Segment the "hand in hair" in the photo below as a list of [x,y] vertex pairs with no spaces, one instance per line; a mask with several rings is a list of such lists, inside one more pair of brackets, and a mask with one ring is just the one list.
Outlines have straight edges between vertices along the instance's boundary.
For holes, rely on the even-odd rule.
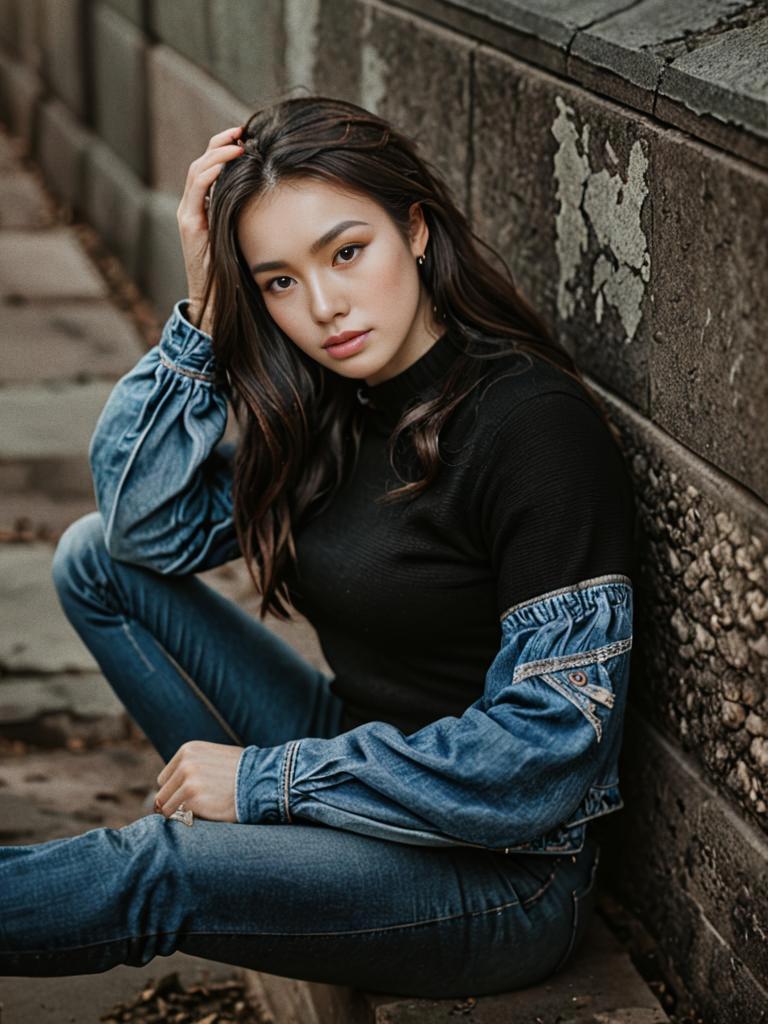
[[[243,127],[237,126],[212,136],[204,153],[190,164],[182,197],[177,212],[177,217],[188,285],[188,294],[190,301],[187,312],[191,321],[210,333],[211,322],[203,305],[205,285],[209,264],[209,225],[207,208],[208,190],[212,193],[215,182],[224,164],[244,151],[239,139]],[[208,307],[212,306],[212,295]]]

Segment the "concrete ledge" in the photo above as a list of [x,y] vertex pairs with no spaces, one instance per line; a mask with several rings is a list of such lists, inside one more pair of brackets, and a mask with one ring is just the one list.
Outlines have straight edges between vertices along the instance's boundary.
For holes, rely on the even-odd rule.
[[478,998],[434,1000],[361,992],[354,989],[292,979],[251,971],[246,974],[250,993],[282,1024],[452,1024],[459,1017],[475,1024],[552,1024],[556,1021],[583,1024],[663,1024],[668,1018],[618,942],[600,918],[596,917],[585,936],[583,945],[564,970],[543,983],[523,990]]

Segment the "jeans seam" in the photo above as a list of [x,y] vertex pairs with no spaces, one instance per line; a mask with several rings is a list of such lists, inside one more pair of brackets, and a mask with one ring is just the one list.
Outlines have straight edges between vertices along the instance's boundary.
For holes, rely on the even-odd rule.
[[191,677],[159,641],[155,636],[149,633],[158,649],[162,652],[184,681],[210,712],[222,728],[234,741],[236,746],[245,746],[244,742],[222,716],[221,713]]
[[149,660],[141,649],[133,636],[129,622],[124,616],[120,615],[121,627],[129,642],[137,655],[148,670],[153,673],[156,671],[155,667]]
[[119,942],[134,941],[174,934],[181,938],[202,935],[249,937],[254,935],[268,937],[331,937],[349,935],[370,934],[388,931],[404,930],[454,920],[483,916],[514,907],[527,908],[537,901],[549,887],[557,874],[557,869],[553,869],[540,888],[524,900],[513,900],[483,910],[463,912],[412,922],[382,926],[373,928],[315,932],[247,932],[243,930],[233,931],[191,931],[183,929],[178,931],[161,931],[121,937],[83,946],[67,947],[55,950],[8,952],[9,956],[30,955],[57,955]]

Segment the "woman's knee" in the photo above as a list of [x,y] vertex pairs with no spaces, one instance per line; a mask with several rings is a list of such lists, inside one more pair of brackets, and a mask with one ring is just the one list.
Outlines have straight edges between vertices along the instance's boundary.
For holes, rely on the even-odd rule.
[[56,588],[59,592],[71,586],[74,576],[91,575],[96,564],[108,556],[104,540],[104,531],[102,518],[98,511],[93,511],[72,522],[64,531],[60,537],[54,552],[51,568],[52,577]]

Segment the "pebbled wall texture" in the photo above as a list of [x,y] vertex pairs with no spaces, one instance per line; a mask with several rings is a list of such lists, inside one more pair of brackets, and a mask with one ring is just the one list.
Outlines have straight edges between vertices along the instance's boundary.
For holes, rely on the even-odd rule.
[[294,89],[343,96],[395,120],[443,174],[476,232],[502,255],[519,287],[549,317],[618,425],[638,497],[637,630],[622,772],[625,809],[598,824],[605,846],[605,882],[647,927],[705,1020],[739,1024],[768,1020],[768,334],[768,5],[760,0],[373,0],[0,0],[0,115],[40,162],[52,190],[99,230],[160,309],[169,309],[186,288],[175,216],[189,164],[221,128],[242,122],[257,105]]

